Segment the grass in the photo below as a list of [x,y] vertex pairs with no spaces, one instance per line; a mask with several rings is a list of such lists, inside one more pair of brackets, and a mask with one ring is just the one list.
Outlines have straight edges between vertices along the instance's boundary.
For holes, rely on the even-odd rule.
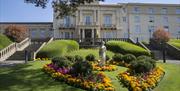
[[2,34],[0,34],[0,50],[6,47],[12,43],[12,41],[6,36]]
[[42,72],[41,68],[42,70],[43,65],[48,63],[50,62],[42,62],[38,61],[40,62],[32,62],[26,65],[19,65],[15,67],[4,67],[0,68],[0,91],[72,91],[73,88],[73,91],[84,91],[81,89],[77,88],[67,85],[67,84],[55,81],[50,77],[43,72]]
[[67,52],[74,51],[72,50],[77,50],[79,49],[79,45],[76,41],[70,40],[56,40],[44,46],[40,51],[39,53],[38,51],[37,58],[51,58],[58,57],[63,55]]
[[168,43],[180,49],[180,39],[171,39]]
[[[71,53],[66,53],[66,55],[75,56],[75,55],[79,55],[83,57],[85,60],[85,57],[89,54],[94,54],[97,60],[99,57],[99,50],[97,49],[80,49],[80,50],[69,52]],[[111,59],[114,54],[113,52],[107,51],[106,53]]]
[[149,57],[150,53],[148,51],[141,47],[133,44],[131,43],[126,42],[122,41],[108,41],[106,44],[108,50],[109,50],[116,53],[128,54],[132,54],[136,56],[144,55],[148,55]]
[[[46,64],[50,62],[48,61],[44,62],[46,61],[40,62],[42,61],[38,61],[34,62],[30,62],[30,63],[26,65],[24,64],[12,67],[1,67],[0,70],[0,91],[73,91],[83,91],[82,89],[76,88],[68,85],[64,83],[55,81],[52,79],[41,70],[44,64]],[[180,88],[180,64],[167,64],[159,63],[156,65],[162,66],[165,70],[166,73],[164,78],[163,79],[160,83],[159,86],[154,89],[154,91],[178,91]],[[119,72],[123,72],[127,69],[123,67],[118,67],[118,70],[113,72],[105,72],[106,75],[110,77],[114,86],[116,90],[117,91],[128,91],[127,89],[122,87],[116,77]]]

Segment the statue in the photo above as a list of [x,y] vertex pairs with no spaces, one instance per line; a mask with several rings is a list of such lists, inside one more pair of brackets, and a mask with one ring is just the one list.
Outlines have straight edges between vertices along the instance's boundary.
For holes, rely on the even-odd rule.
[[106,65],[105,64],[106,58],[106,46],[104,45],[105,43],[103,40],[100,48],[99,51],[100,62],[99,65],[102,66]]

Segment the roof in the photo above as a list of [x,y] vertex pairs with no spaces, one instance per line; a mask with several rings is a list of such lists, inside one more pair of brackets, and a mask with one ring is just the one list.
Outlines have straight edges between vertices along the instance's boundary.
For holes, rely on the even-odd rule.
[[117,3],[120,5],[135,5],[148,6],[171,6],[180,7],[180,4],[169,4],[155,3]]
[[53,22],[0,22],[0,24],[53,24]]

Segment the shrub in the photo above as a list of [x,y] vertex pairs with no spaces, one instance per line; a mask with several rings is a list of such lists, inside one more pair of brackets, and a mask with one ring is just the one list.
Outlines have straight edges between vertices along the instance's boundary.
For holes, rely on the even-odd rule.
[[106,57],[106,61],[110,60],[110,58],[107,54]]
[[95,61],[96,60],[94,55],[92,54],[90,54],[86,56],[86,60],[89,61]]
[[73,56],[66,55],[65,57],[70,61],[74,63],[75,61],[75,57]]
[[75,41],[71,40],[57,40],[53,41],[50,43],[44,46],[37,54],[37,58],[52,58],[62,56],[66,53],[69,52],[76,50],[80,49],[79,48],[79,44]]
[[[75,56],[75,55],[79,55],[83,57],[83,59],[86,59],[86,56],[90,54],[92,54],[96,57],[94,58],[98,60],[99,58],[99,50],[97,49],[81,49],[79,50],[73,51],[69,53],[64,54],[66,55]],[[106,55],[107,55],[111,58],[114,54],[114,53],[110,51],[106,51]]]
[[66,57],[56,57],[52,59],[52,63],[61,68],[64,67],[68,67],[72,64],[71,63]]
[[75,62],[79,62],[83,61],[83,57],[79,55],[75,55]]
[[108,41],[106,44],[108,50],[109,50],[116,53],[127,54],[132,54],[136,56],[145,55],[150,56],[151,55],[150,52],[149,52],[143,48],[139,46],[126,42],[122,41]]
[[133,61],[129,64],[131,64],[131,68],[134,74],[135,73],[136,74],[149,72],[149,71],[153,69],[154,67],[152,63],[146,59],[142,59],[134,61]]
[[130,63],[132,61],[136,60],[136,57],[134,55],[130,54],[127,54],[123,56],[123,61],[126,63]]
[[2,34],[0,34],[0,50],[6,47],[12,43],[12,41],[6,36]]
[[6,35],[12,40],[17,42],[21,42],[23,40],[28,37],[28,31],[27,27],[20,25],[9,25],[5,30],[5,35]]
[[149,62],[153,65],[153,68],[156,67],[156,60],[155,60],[150,57],[146,56],[142,55],[144,56],[140,56],[136,59],[139,60],[145,60]]
[[86,76],[92,73],[93,68],[91,64],[89,62],[85,61],[79,61],[75,63],[75,65],[74,63],[72,67],[71,74],[72,74],[76,76],[81,75]]
[[118,62],[123,61],[123,55],[119,53],[115,54],[112,58],[114,62],[115,61]]

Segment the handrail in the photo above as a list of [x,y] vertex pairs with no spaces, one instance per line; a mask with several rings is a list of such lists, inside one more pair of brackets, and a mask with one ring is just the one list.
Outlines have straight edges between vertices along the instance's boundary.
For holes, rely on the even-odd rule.
[[11,44],[0,51],[0,61],[4,61],[5,60],[16,52],[16,43],[13,43]]
[[35,61],[37,53],[46,45],[53,41],[54,40],[53,36],[47,43],[45,42],[35,51],[33,55],[33,58]]
[[141,42],[137,42],[137,44],[145,49],[149,52],[151,53],[151,51]]
[[19,43],[16,43],[17,49],[17,51],[21,51],[25,49],[23,48],[25,48],[31,44],[31,40],[28,38],[25,39]]
[[48,44],[54,40],[53,36],[47,43]]
[[33,55],[33,60],[37,59],[36,58],[37,53],[48,43],[44,42],[39,48],[39,49],[36,50]]

